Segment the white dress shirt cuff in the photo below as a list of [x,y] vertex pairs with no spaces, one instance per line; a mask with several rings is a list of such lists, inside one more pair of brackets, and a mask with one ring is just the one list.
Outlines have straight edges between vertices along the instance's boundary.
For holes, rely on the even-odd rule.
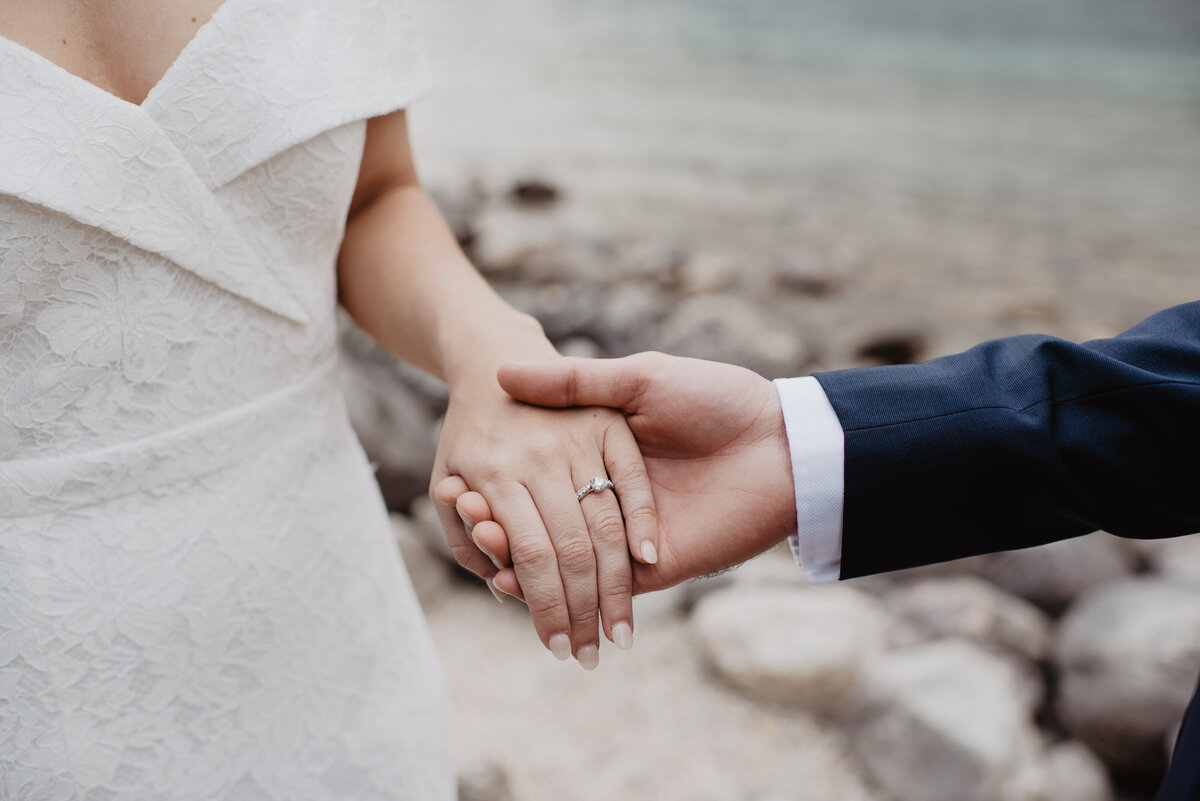
[[840,569],[844,491],[844,433],[835,412],[816,378],[808,377],[777,379],[775,383],[782,407],[792,464],[797,515],[797,533],[788,537],[793,553],[807,578],[813,582],[827,582],[839,579]]

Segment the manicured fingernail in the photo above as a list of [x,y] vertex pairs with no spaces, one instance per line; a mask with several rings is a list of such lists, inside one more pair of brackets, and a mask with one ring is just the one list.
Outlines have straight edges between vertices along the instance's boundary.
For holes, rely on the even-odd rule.
[[643,562],[647,564],[656,564],[658,560],[658,556],[657,551],[653,543],[648,540],[643,542],[640,550]]
[[633,642],[633,632],[630,624],[624,621],[615,624],[612,628],[612,635],[613,641],[620,649],[628,651],[632,648]]
[[594,645],[587,645],[580,648],[578,654],[577,659],[581,667],[586,670],[593,670],[599,665],[599,659],[598,646]]
[[488,577],[485,581],[489,589],[498,602],[503,603],[504,599],[504,595],[497,587],[492,579]]
[[556,659],[563,661],[567,660],[571,655],[571,644],[568,635],[564,634],[556,634],[549,639],[549,649]]
[[476,546],[489,558],[497,569],[504,569],[504,567],[490,550],[480,545],[476,541]]
[[459,509],[458,513],[467,530],[468,534],[472,531],[476,524],[476,521],[470,516],[460,510]]

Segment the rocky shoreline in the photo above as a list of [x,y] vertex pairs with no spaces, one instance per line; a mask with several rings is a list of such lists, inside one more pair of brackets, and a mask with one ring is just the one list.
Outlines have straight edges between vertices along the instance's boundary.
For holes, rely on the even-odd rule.
[[[785,552],[771,552],[736,571],[639,600],[637,655],[606,654],[599,678],[577,677],[545,655],[515,602],[497,608],[481,583],[465,580],[438,550],[441,533],[424,497],[446,390],[437,381],[397,363],[347,323],[343,335],[343,380],[353,420],[378,473],[407,561],[448,666],[462,749],[463,800],[480,801],[631,798],[742,801],[863,798],[884,801],[1133,801],[1150,798],[1200,666],[1200,539],[1132,543],[1101,533],[1057,544],[819,588],[807,586]],[[577,356],[608,356],[653,349],[741,364],[768,376],[798,375],[820,367],[909,362],[954,349],[1005,315],[1004,300],[975,328],[946,337],[938,327],[880,332],[867,325],[838,337],[810,321],[797,336],[796,309],[844,303],[855,274],[840,259],[776,261],[747,275],[733,259],[633,241],[580,236],[565,191],[545,180],[525,179],[490,193],[477,183],[436,194],[457,235],[481,269],[513,304],[537,316],[559,349]],[[1035,303],[1017,319],[1060,319]],[[672,711],[645,720],[642,710],[665,703]],[[647,742],[661,750],[647,761]]]

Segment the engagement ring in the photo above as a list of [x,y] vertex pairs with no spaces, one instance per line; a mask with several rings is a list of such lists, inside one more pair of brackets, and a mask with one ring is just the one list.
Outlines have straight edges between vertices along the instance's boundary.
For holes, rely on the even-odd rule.
[[577,491],[577,499],[580,500],[585,496],[593,492],[600,492],[615,487],[612,481],[602,476],[597,476]]

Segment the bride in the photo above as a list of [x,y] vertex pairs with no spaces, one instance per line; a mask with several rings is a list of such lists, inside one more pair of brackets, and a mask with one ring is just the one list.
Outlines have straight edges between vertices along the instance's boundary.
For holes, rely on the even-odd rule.
[[[506,306],[469,265],[416,179],[403,109],[429,87],[408,0],[294,3],[281,0],[0,1],[0,795],[6,798],[450,799],[454,787],[446,702],[428,633],[388,532],[386,514],[335,387],[335,306],[339,301],[383,346],[449,382],[450,399],[433,480],[457,474],[488,498],[530,572],[520,577],[541,640],[557,657],[595,666],[600,632],[626,646],[632,634],[630,551],[653,562],[656,526],[641,457],[620,413],[605,410],[545,411],[510,402],[494,380],[498,363],[556,356],[536,322]],[[458,558],[486,575],[496,568],[469,540],[451,504],[439,508]],[[573,494],[594,478],[608,476],[620,492],[594,491],[585,503]]]

